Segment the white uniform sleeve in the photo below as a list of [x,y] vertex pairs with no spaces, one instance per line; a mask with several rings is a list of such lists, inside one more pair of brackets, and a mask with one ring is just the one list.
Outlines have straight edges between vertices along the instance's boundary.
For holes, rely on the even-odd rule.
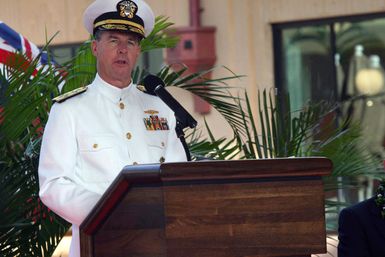
[[182,162],[187,161],[187,158],[186,153],[180,140],[177,136],[175,131],[176,121],[173,112],[170,112],[171,115],[169,116],[170,124],[170,133],[168,139],[166,152],[165,157],[165,161],[168,162]]
[[52,108],[44,132],[39,164],[39,180],[40,188],[39,195],[44,204],[60,216],[71,223],[79,226],[102,195],[90,191],[81,186],[74,181],[74,171],[78,150],[77,143],[74,131],[74,123],[68,111],[66,111],[64,104],[55,104]]

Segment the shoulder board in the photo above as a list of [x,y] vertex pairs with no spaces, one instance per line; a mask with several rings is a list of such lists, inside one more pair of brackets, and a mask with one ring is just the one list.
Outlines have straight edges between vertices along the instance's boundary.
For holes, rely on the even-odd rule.
[[156,96],[156,94],[154,93],[152,93],[146,90],[145,86],[141,85],[137,85],[137,87],[136,85],[137,89],[147,94]]
[[89,88],[86,86],[82,86],[84,87],[80,87],[65,93],[54,98],[53,101],[59,103],[63,102],[68,99],[75,96],[85,92]]

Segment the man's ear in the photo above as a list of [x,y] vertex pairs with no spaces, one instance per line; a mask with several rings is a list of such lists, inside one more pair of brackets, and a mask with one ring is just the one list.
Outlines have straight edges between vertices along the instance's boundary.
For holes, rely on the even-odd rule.
[[91,47],[92,53],[96,58],[97,52],[97,42],[98,41],[94,40],[91,42]]

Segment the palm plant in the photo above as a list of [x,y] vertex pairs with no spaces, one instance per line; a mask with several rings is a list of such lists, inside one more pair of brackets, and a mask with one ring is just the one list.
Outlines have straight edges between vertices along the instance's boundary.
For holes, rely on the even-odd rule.
[[[8,69],[0,72],[0,81],[4,110],[1,116],[0,139],[0,226],[0,256],[51,256],[58,243],[70,225],[51,212],[39,201],[38,194],[37,166],[41,141],[42,129],[47,121],[53,98],[59,94],[90,83],[96,73],[95,60],[90,51],[88,40],[80,49],[76,57],[62,67],[48,66],[43,69],[38,69],[36,59],[25,69]],[[157,75],[165,81],[166,86],[174,86],[188,91],[204,99],[220,112],[233,130],[233,137],[216,139],[207,123],[199,130],[187,131],[190,149],[195,159],[250,159],[316,155],[330,157],[334,163],[334,172],[331,178],[326,179],[326,187],[332,190],[343,186],[334,176],[367,174],[370,161],[357,146],[358,134],[354,129],[347,130],[337,129],[326,135],[321,135],[320,125],[331,109],[329,105],[321,104],[310,104],[296,113],[285,112],[288,106],[282,106],[275,92],[261,92],[258,96],[258,107],[256,116],[246,93],[241,97],[230,94],[227,82],[241,77],[230,72],[228,77],[209,79],[203,79],[210,70],[187,75],[183,75],[186,68],[176,71],[167,65]],[[142,51],[148,51],[152,49],[174,46],[178,39],[167,36],[164,31],[172,25],[165,17],[158,17],[153,33],[142,42]],[[140,83],[147,72],[137,68],[133,73],[134,82]],[[327,202],[326,211],[334,212],[339,203]],[[207,137],[203,136],[202,129],[207,131]]]
[[[1,158],[0,167],[0,192],[1,196],[0,205],[0,255],[5,256],[48,256],[52,254],[61,237],[68,230],[68,224],[49,210],[38,199],[38,181],[37,174],[38,154],[41,135],[41,129],[48,116],[47,110],[53,91],[57,94],[58,90],[54,83],[60,84],[63,78],[53,72],[56,70],[51,67],[37,71],[37,60],[33,60],[26,69],[19,69],[20,65],[3,70],[0,75],[5,96],[3,103],[4,108],[0,132],[0,154]],[[20,62],[25,62],[25,58],[19,54],[18,58]]]

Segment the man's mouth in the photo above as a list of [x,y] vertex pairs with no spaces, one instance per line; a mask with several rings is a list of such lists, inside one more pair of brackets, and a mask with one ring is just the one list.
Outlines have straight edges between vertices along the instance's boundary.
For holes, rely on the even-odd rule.
[[114,62],[121,65],[125,65],[129,63],[125,60],[118,60]]

